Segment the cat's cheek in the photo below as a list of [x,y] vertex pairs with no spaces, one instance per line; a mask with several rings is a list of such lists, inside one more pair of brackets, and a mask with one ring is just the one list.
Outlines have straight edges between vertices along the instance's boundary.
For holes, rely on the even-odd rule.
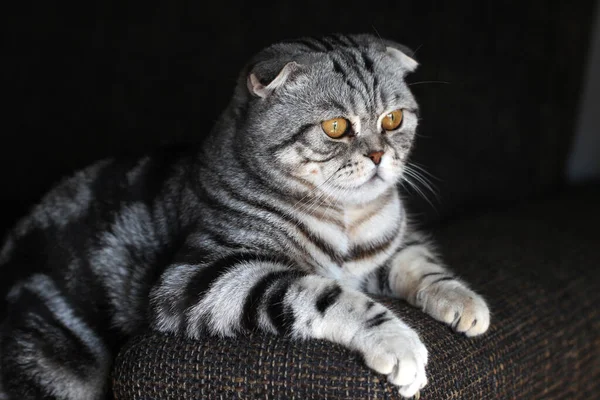
[[302,165],[297,169],[297,173],[299,177],[303,178],[312,182],[318,183],[322,176],[323,175],[320,167],[315,163],[309,163]]

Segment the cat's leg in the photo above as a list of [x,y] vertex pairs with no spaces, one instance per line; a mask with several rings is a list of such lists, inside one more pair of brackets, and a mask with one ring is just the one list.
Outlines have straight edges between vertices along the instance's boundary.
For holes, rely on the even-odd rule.
[[13,289],[9,296],[10,304],[8,315],[2,326],[0,341],[2,358],[0,370],[4,395],[3,399],[18,400],[34,399],[87,400],[105,399],[107,395],[110,363],[110,355],[100,339],[75,312],[50,278],[43,275],[35,275]]
[[311,338],[324,339],[343,345],[362,354],[368,366],[378,372],[387,375],[390,382],[400,387],[400,393],[405,396],[413,396],[426,383],[425,368],[428,354],[417,333],[381,304],[375,302],[361,292],[340,286],[336,281],[319,276],[302,273],[292,268],[289,262],[263,255],[234,254],[209,264],[176,263],[168,267],[151,293],[151,312],[154,328],[163,331],[175,331],[185,333],[190,337],[197,338],[204,332],[228,336],[257,329],[271,333],[289,335],[296,338]]
[[401,249],[388,262],[368,277],[365,286],[367,292],[398,297],[405,299],[411,304],[419,308],[436,319],[452,326],[456,331],[464,333],[468,336],[475,336],[483,333],[488,329],[490,322],[490,311],[484,299],[468,287],[466,283],[452,274],[442,263],[436,254],[431,243],[427,237],[417,232],[409,232]]

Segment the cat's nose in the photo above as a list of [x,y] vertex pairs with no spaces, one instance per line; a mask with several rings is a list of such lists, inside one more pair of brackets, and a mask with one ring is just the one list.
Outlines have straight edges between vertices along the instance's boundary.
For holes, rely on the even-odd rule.
[[371,159],[375,165],[379,165],[379,164],[384,153],[384,151],[374,151],[367,154],[365,156]]

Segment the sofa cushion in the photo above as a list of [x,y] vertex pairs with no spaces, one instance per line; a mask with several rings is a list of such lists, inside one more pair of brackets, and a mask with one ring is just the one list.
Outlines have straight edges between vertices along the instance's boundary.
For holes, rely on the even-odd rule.
[[[459,335],[402,301],[388,299],[383,301],[419,332],[430,352],[430,360],[427,368],[429,383],[421,393],[421,398],[432,399],[591,398],[600,388],[600,276],[600,188],[587,188],[547,200],[455,221],[437,230],[436,235],[448,264],[488,300],[492,311],[492,325],[483,337],[471,339]],[[114,391],[116,399],[227,399],[240,398],[301,399],[398,399],[398,393],[383,377],[366,368],[359,356],[335,344],[315,340],[300,342],[274,336],[257,334],[231,339],[204,338],[198,341],[146,331],[131,340],[122,350],[114,365],[113,378]]]

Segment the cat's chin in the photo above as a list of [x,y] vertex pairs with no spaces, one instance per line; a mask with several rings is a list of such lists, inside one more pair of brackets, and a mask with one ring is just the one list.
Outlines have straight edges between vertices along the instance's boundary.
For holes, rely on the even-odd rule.
[[341,188],[331,193],[332,197],[340,199],[338,203],[350,205],[359,205],[371,202],[377,199],[386,193],[395,186],[382,178],[378,176],[375,176],[360,185],[353,188]]

